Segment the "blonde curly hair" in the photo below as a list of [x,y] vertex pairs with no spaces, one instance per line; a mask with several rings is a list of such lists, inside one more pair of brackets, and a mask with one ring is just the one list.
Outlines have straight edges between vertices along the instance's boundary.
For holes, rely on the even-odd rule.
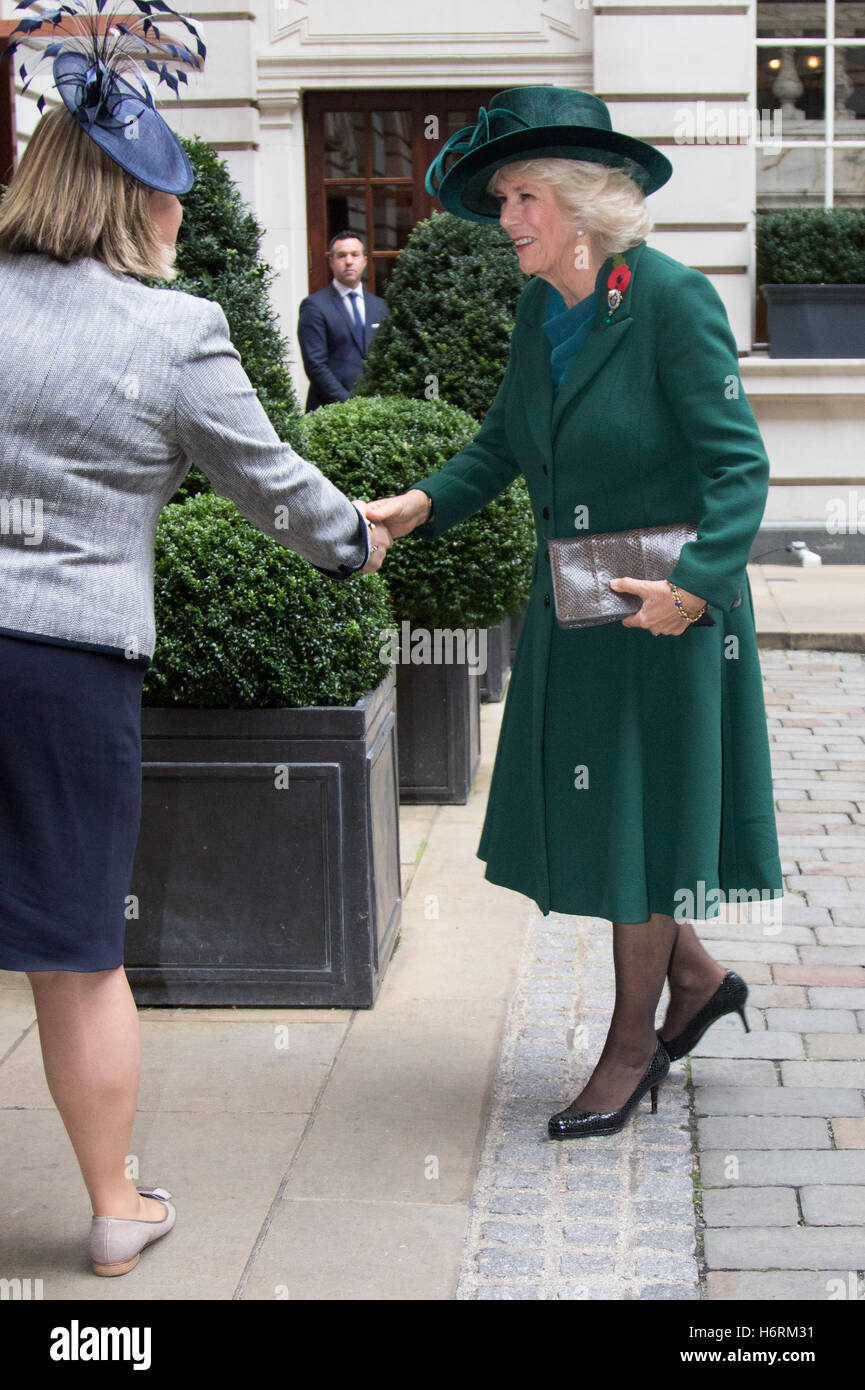
[[494,196],[499,191],[502,179],[530,178],[550,188],[563,215],[584,229],[604,258],[638,244],[653,228],[654,222],[645,205],[645,195],[626,168],[616,168],[600,163],[553,157],[524,160],[506,164],[494,172],[485,189]]

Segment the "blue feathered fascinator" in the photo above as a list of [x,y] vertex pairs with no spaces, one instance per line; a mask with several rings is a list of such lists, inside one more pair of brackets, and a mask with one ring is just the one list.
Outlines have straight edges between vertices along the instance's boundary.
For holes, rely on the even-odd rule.
[[[10,56],[22,45],[40,53],[29,74],[23,62],[17,70],[26,90],[44,58],[53,58],[53,82],[66,106],[88,135],[120,166],[147,186],[175,194],[188,192],[195,180],[188,156],[177,137],[157,111],[142,69],[155,73],[157,85],[164,83],[179,97],[179,82],[188,83],[184,66],[200,69],[207,50],[196,24],[160,0],[130,0],[136,9],[120,13],[110,0],[72,0],[21,19],[0,57]],[[152,17],[157,16],[161,23],[181,24],[193,38],[196,52],[183,43],[168,42]],[[31,8],[35,0],[21,0],[15,10]],[[41,113],[45,108],[45,95],[40,95],[36,104]]]

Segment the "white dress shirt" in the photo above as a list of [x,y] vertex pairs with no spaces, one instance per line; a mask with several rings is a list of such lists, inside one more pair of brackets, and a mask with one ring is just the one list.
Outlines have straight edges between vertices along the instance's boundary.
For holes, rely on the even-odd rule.
[[[352,302],[348,297],[354,290],[335,279],[331,282],[343,298],[346,311],[352,323],[355,322]],[[356,304],[361,323],[365,325],[365,311],[363,287],[361,282],[355,288],[357,292],[357,296],[354,302]]]

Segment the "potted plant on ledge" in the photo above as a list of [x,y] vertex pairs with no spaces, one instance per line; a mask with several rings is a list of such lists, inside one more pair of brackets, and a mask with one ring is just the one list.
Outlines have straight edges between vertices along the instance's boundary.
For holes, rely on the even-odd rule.
[[250,525],[231,502],[209,491],[165,508],[158,526],[155,565],[157,645],[144,687],[142,822],[129,903],[125,961],[134,996],[143,1005],[240,1005],[368,1007],[373,1003],[396,939],[401,909],[394,673],[381,659],[381,633],[392,622],[386,586],[378,573],[336,583]]
[[768,306],[770,358],[865,358],[865,212],[848,209],[792,209],[760,214],[757,219],[757,280]]

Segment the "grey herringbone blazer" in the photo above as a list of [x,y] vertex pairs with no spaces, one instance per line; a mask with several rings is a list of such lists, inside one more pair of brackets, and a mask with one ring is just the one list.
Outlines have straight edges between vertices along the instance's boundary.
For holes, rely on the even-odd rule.
[[44,255],[0,253],[0,633],[37,635],[91,647],[152,656],[155,639],[153,605],[153,548],[158,516],[194,462],[262,531],[334,578],[345,578],[365,564],[369,553],[368,529],[358,510],[322,473],[279,440],[231,344],[225,315],[219,304],[178,291],[149,287],[88,257],[64,265]]

